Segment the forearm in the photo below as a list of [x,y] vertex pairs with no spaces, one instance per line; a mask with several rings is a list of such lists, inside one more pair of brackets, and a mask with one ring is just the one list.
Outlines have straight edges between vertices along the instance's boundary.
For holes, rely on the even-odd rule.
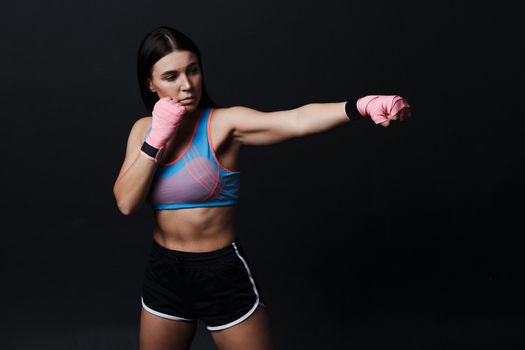
[[[337,102],[335,103],[312,103],[296,108],[298,128],[300,136],[305,136],[313,134],[320,133],[350,122],[350,120],[346,114],[345,107],[346,102]],[[358,112],[356,109],[356,115]]]
[[139,154],[138,154],[135,160],[122,176],[117,181],[114,185],[113,191],[116,199],[118,208],[123,214],[128,215],[142,205],[149,191],[157,165],[152,161]]

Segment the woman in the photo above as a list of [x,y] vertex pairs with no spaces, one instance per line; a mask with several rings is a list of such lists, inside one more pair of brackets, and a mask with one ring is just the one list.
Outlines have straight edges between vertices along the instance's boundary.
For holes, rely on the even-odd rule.
[[151,116],[141,118],[134,123],[129,135],[125,158],[114,186],[114,193],[119,210],[126,215],[131,214],[146,201],[150,202],[155,211],[155,224],[150,256],[143,283],[140,328],[140,349],[189,349],[197,328],[197,320],[201,319],[210,331],[214,341],[220,349],[268,349],[272,347],[268,316],[257,281],[233,229],[234,218],[239,195],[240,173],[238,167],[239,152],[242,145],[268,145],[328,130],[363,117],[370,117],[377,123],[387,127],[392,120],[404,120],[410,116],[410,105],[400,96],[367,96],[355,102],[310,104],[294,109],[266,113],[240,106],[220,108],[209,97],[204,86],[202,63],[199,50],[188,37],[173,28],[159,27],[145,36],[138,50],[138,78],[143,100]]

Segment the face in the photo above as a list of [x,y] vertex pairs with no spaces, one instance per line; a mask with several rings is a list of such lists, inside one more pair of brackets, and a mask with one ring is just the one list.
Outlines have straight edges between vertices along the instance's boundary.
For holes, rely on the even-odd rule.
[[[191,112],[195,111],[200,100],[202,89],[202,74],[198,63],[198,59],[196,55],[189,51],[173,51],[156,62],[152,68],[151,78],[149,82],[149,89],[157,93],[160,98],[170,96],[176,101],[184,105],[187,111]],[[183,100],[191,97],[191,100],[183,101]]]

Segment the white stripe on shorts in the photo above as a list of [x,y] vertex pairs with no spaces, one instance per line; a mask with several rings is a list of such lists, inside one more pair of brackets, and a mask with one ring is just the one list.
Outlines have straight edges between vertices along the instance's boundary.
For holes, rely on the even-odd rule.
[[228,328],[238,324],[243,321],[251,315],[259,304],[260,303],[259,298],[259,294],[257,291],[256,286],[253,279],[249,268],[246,262],[239,252],[235,243],[236,242],[231,242],[234,247],[237,255],[243,263],[248,273],[249,278],[256,296],[256,302],[248,312],[243,316],[238,319],[224,325],[218,326],[207,326],[207,329],[212,331],[216,330],[220,330]]
[[145,310],[157,316],[173,320],[193,321],[193,319],[188,319],[180,317],[170,315],[156,311],[150,308],[146,305],[145,304],[142,297],[141,298],[141,303]]

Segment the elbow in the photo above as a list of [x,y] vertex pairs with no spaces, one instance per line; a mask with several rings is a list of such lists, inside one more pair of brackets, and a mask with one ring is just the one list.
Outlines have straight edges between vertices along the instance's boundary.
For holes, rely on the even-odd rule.
[[134,209],[128,206],[126,206],[122,204],[117,202],[117,206],[119,210],[123,215],[127,216],[131,215],[134,211]]
[[131,215],[137,208],[138,207],[132,205],[129,201],[125,200],[119,192],[114,188],[113,191],[114,196],[118,210],[124,215],[127,216]]
[[134,213],[139,207],[140,206],[129,204],[131,203],[125,202],[119,202],[117,199],[117,205],[118,209],[123,215],[128,216]]
[[127,203],[123,201],[118,199],[119,198],[115,196],[116,200],[116,204],[118,209],[123,215],[128,216],[134,211],[132,207],[127,204]]

